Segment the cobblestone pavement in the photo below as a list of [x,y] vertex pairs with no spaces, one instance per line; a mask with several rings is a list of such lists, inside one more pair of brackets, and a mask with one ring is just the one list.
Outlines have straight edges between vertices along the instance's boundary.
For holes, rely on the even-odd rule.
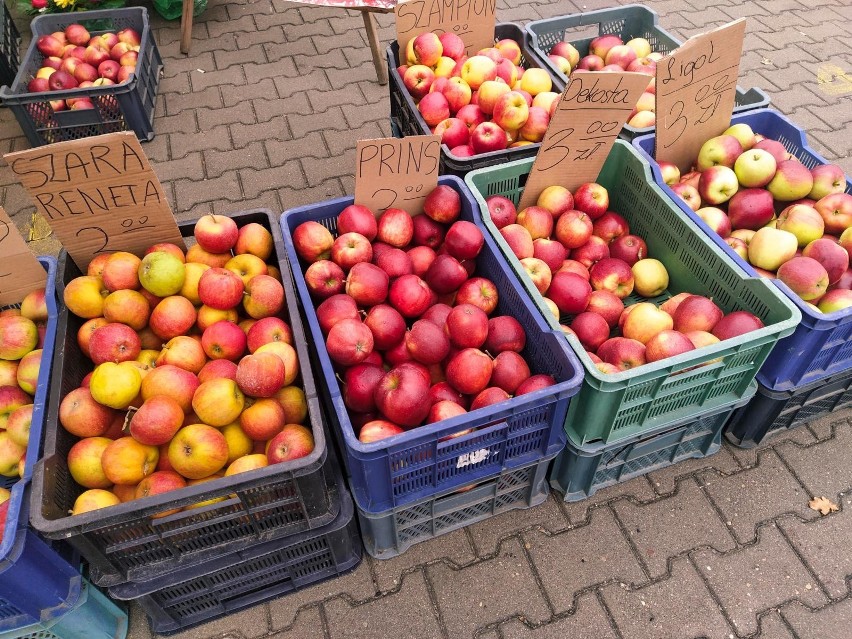
[[[682,464],[603,491],[583,502],[565,505],[553,497],[533,510],[510,513],[418,546],[393,561],[366,560],[348,576],[246,610],[177,635],[195,639],[272,637],[288,639],[392,637],[406,639],[479,637],[483,639],[672,639],[754,637],[765,639],[849,639],[852,635],[852,550],[852,412],[835,414],[780,436],[757,450],[745,451],[726,446],[715,456]],[[358,139],[389,135],[387,88],[377,84],[359,14],[274,0],[238,1],[211,0],[208,10],[195,22],[191,57],[180,55],[178,23],[152,18],[166,70],[158,99],[154,141],[144,145],[179,217],[264,207],[277,211],[353,192],[354,147]],[[852,173],[852,4],[847,0],[820,0],[816,7],[803,0],[717,0],[708,6],[696,0],[650,0],[664,27],[683,39],[741,16],[749,19],[739,85],[764,88],[778,108],[807,130],[812,147]],[[498,0],[498,20],[519,22],[614,5],[614,0]],[[0,201],[22,229],[29,233],[34,209],[6,166],[0,167]],[[28,148],[11,113],[0,113],[0,152]],[[822,518],[806,504],[815,495],[825,495],[841,506],[841,511]],[[43,223],[35,222],[33,248],[42,252],[57,250]],[[146,639],[150,634],[144,615],[133,610],[130,639]],[[392,18],[380,15],[380,36],[386,44],[393,37]]]

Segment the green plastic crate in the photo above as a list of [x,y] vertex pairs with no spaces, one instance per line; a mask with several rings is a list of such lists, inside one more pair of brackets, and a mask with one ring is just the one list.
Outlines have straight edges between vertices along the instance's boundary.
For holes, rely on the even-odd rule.
[[[632,232],[645,238],[650,256],[663,262],[670,275],[670,287],[663,295],[650,301],[659,304],[680,291],[710,296],[726,312],[746,309],[762,319],[765,328],[702,349],[615,374],[603,374],[597,369],[575,336],[566,336],[586,369],[582,389],[572,400],[566,421],[566,433],[579,445],[597,441],[608,443],[700,416],[707,411],[733,405],[748,393],[750,384],[777,341],[792,332],[802,317],[793,303],[762,278],[748,276],[690,221],[653,181],[648,163],[626,142],[617,139],[597,181],[609,191],[611,209],[621,214],[629,223]],[[494,238],[530,296],[555,331],[562,330],[488,214],[485,197],[500,193],[517,203],[534,159],[526,159],[470,172],[465,179],[480,205],[487,232]],[[639,299],[633,296],[624,301],[626,306]]]

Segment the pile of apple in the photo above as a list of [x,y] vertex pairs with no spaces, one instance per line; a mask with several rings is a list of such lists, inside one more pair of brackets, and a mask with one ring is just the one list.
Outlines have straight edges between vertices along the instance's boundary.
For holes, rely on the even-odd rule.
[[205,215],[195,224],[195,242],[186,252],[172,243],[151,246],[142,259],[126,251],[100,255],[89,264],[86,275],[75,278],[65,287],[64,300],[70,312],[85,320],[77,335],[80,350],[94,363],[94,370],[60,402],[59,421],[66,431],[80,438],[66,456],[71,477],[85,490],[74,503],[73,515],[309,455],[314,446],[312,432],[303,425],[308,413],[304,391],[294,384],[300,371],[290,326],[279,316],[286,303],[278,269],[266,263],[274,251],[272,234],[255,222],[239,228],[232,218],[219,215]]
[[[25,460],[33,411],[33,400],[36,390],[40,368],[44,335],[48,314],[44,288],[28,293],[19,307],[0,311],[0,477],[23,477]],[[8,492],[0,487],[0,503],[8,499]]]
[[703,296],[681,293],[657,306],[654,302],[639,302],[625,307],[624,300],[632,295],[652,299],[664,295],[669,283],[668,271],[660,261],[647,257],[647,244],[641,237],[631,234],[628,222],[620,214],[609,210],[609,194],[603,186],[593,183],[582,184],[573,194],[562,186],[550,186],[543,191],[534,205],[517,212],[513,201],[497,194],[486,199],[491,219],[534,284],[557,322],[564,316],[574,316],[569,325],[561,325],[565,332],[575,335],[599,370],[609,375],[687,352],[761,328],[762,321],[748,311],[736,311],[726,315],[713,301]]
[[[35,45],[44,58],[41,67],[27,86],[29,93],[38,93],[80,88],[115,85],[126,82],[135,71],[141,43],[140,34],[130,27],[114,33],[109,32],[93,36],[81,24],[71,24],[63,30],[39,37]],[[88,97],[50,100],[53,111],[91,109],[95,106]]]
[[426,423],[433,423],[553,385],[556,381],[548,375],[533,374],[521,354],[528,339],[521,324],[512,316],[492,316],[498,304],[498,292],[492,280],[475,276],[477,258],[485,239],[476,224],[458,219],[461,209],[458,191],[441,184],[425,200],[423,213],[413,216],[402,210],[390,208],[378,218],[366,207],[350,204],[337,217],[337,238],[323,225],[309,221],[294,229],[293,244],[300,257],[308,264],[303,277],[317,305],[316,312],[330,358],[337,367],[344,387],[343,398],[360,441],[366,443],[395,435]]
[[625,43],[620,36],[609,34],[594,38],[589,44],[589,54],[581,58],[577,49],[568,42],[558,42],[551,49],[548,57],[565,76],[577,73],[592,71],[615,72],[635,72],[651,76],[648,86],[638,101],[627,122],[628,125],[639,128],[655,126],[655,75],[657,62],[663,58],[664,54],[652,51],[651,45],[646,38],[634,38]]
[[420,113],[432,132],[439,135],[454,156],[465,157],[532,144],[542,140],[560,95],[551,91],[552,81],[547,71],[539,68],[524,69],[520,66],[522,54],[519,44],[512,39],[504,39],[470,57],[466,56],[463,41],[454,33],[424,33],[410,40],[406,48],[406,64],[397,68],[406,88],[414,100]]
[[852,271],[849,267],[849,253],[852,249],[852,195],[845,193],[847,183],[843,170],[837,165],[822,164],[809,169],[789,153],[781,143],[754,133],[749,125],[740,122],[702,145],[693,170],[681,176],[677,166],[664,162],[659,163],[663,179],[684,202],[743,259],[750,263],[761,276],[780,279],[815,311],[830,313],[852,306]]

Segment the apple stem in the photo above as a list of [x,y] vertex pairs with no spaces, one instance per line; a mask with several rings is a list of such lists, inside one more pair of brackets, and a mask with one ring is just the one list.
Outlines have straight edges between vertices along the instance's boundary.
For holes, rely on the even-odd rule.
[[121,431],[124,433],[129,433],[130,422],[134,413],[139,409],[135,407],[128,407],[126,417],[125,415],[124,424]]

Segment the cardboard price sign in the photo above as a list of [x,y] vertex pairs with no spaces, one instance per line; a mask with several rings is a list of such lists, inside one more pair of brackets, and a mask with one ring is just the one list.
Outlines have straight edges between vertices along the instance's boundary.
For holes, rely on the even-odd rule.
[[722,133],[729,126],[734,104],[745,30],[745,20],[741,19],[717,29],[694,37],[656,65],[656,105],[657,119],[656,160],[675,163],[683,172],[688,171],[705,141]]
[[0,259],[0,306],[5,306],[21,302],[25,296],[34,290],[44,288],[46,280],[46,273],[43,267],[29,249],[26,242],[2,207],[0,207]]
[[358,141],[356,153],[355,191],[354,202],[372,210],[377,216],[387,209],[394,208],[402,209],[413,215],[421,213],[426,196],[437,186],[441,143],[438,135],[412,136],[400,139],[390,138],[364,140]]
[[535,204],[542,191],[549,186],[560,185],[573,192],[579,185],[596,180],[617,136],[649,82],[649,76],[636,73],[589,72],[573,75],[561,97],[542,142],[520,200],[519,210]]
[[445,32],[456,33],[465,44],[467,54],[472,55],[481,49],[494,46],[496,0],[408,0],[396,4],[395,10],[396,24],[400,63],[405,65],[406,47],[409,40],[423,33],[434,32],[439,36]]
[[147,248],[156,243],[171,242],[181,247],[185,246],[177,225],[160,183],[134,134],[130,132],[120,132],[59,143],[4,155],[5,159],[28,192],[38,210],[45,218],[74,261],[84,272],[89,262],[98,254],[125,251],[142,256]]

